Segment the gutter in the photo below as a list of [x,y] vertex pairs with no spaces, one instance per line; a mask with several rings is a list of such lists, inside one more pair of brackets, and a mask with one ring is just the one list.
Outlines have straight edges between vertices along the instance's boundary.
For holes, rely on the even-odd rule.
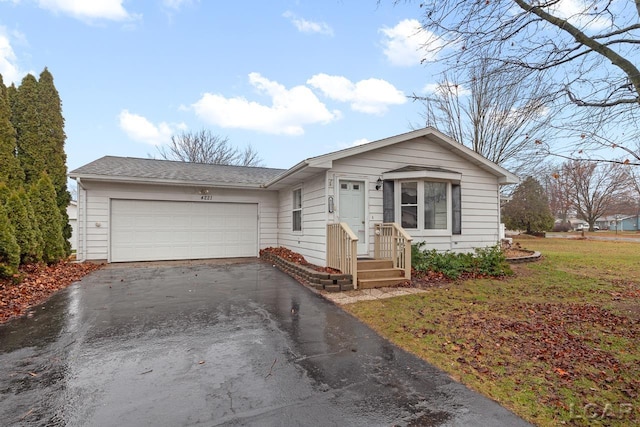
[[[157,185],[159,184],[186,187],[186,186],[205,187],[230,188],[233,189],[260,189],[265,187],[261,184],[249,184],[227,183],[200,181],[179,181],[168,179],[156,179],[129,177],[117,177],[101,175],[83,175],[82,178],[86,180],[117,183],[136,184],[148,184]],[[82,177],[79,175],[74,175],[70,174],[69,176],[79,181]]]

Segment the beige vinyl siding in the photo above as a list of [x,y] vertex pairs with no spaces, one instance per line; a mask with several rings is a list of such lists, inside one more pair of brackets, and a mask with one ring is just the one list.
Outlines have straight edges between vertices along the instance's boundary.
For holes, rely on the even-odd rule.
[[[499,212],[498,183],[496,177],[478,166],[460,157],[436,143],[430,142],[427,137],[423,137],[335,161],[329,175],[329,179],[365,179],[368,183],[368,195],[367,228],[369,232],[369,252],[373,255],[373,224],[383,220],[382,201],[382,189],[375,190],[375,182],[383,173],[409,165],[439,168],[461,173],[462,219],[462,234],[445,236],[429,235],[429,232],[413,232],[415,241],[425,241],[427,248],[440,250],[471,251],[476,247],[490,246],[497,243],[499,236]],[[328,194],[333,194],[332,188]]]
[[[77,258],[83,260],[106,260],[108,256],[108,228],[102,225],[108,225],[108,199],[101,197],[89,192],[79,189],[78,194],[78,239]],[[87,212],[91,213],[87,218]]]
[[[141,185],[96,182],[83,180],[82,184],[87,190],[80,189],[78,204],[78,223],[79,227],[78,248],[78,259],[93,260],[109,260],[110,234],[110,199],[116,199],[172,201],[183,201],[207,203],[223,202],[234,203],[258,203],[258,244],[260,249],[270,246],[277,246],[278,194],[274,191],[211,188],[207,196],[211,196],[211,200],[201,200],[200,188],[176,186]],[[86,209],[89,213],[85,220],[85,205],[82,198],[86,199]]]
[[[278,240],[279,244],[303,255],[308,262],[319,265],[325,265],[326,259],[326,226],[327,222],[325,188],[325,173],[320,173],[298,185],[283,189],[279,192],[280,210],[278,225]],[[292,191],[297,188],[302,188],[302,231],[298,232],[292,231]]]

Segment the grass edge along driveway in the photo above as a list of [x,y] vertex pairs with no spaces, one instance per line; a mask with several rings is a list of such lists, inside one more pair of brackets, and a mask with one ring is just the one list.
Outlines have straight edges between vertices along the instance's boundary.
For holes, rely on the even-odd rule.
[[516,276],[501,280],[491,279],[458,282],[431,289],[426,293],[383,300],[357,302],[343,307],[389,340],[444,370],[457,380],[495,400],[530,422],[543,426],[560,425],[601,425],[624,426],[640,422],[640,305],[640,243],[583,240],[527,239],[519,242],[525,248],[542,252],[544,259],[537,263],[515,266]]

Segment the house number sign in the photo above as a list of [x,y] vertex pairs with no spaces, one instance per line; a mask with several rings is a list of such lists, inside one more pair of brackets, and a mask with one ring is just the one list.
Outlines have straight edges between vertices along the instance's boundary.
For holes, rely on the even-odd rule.
[[202,195],[201,198],[201,200],[213,200],[213,196],[211,195]]

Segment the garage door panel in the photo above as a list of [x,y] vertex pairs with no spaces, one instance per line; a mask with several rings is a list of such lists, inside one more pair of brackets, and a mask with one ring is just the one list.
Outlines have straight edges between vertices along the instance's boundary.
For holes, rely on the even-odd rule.
[[257,256],[257,204],[213,203],[150,201],[138,200],[111,200],[111,262],[134,261],[192,259]]

